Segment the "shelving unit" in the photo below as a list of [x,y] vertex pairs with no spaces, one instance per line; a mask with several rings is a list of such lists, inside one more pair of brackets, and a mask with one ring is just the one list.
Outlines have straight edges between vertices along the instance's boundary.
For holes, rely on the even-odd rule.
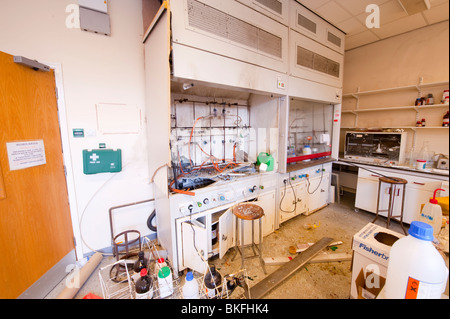
[[417,130],[436,129],[448,129],[448,127],[433,126],[417,127],[416,128],[415,123],[420,119],[419,115],[419,111],[443,108],[449,108],[449,104],[418,105],[420,106],[413,105],[393,106],[388,107],[384,106],[367,108],[361,107],[360,102],[360,98],[365,96],[411,90],[416,92],[419,99],[422,95],[423,89],[427,88],[447,86],[449,85],[449,81],[444,81],[427,83],[423,83],[423,78],[421,77],[418,84],[373,90],[360,91],[359,86],[357,92],[351,93],[343,94],[343,98],[352,98],[356,99],[356,105],[354,109],[350,110],[342,110],[342,114],[351,114],[355,116],[354,124],[352,127],[348,126],[342,126],[341,129],[355,129],[359,127],[358,122],[358,116],[360,113],[377,112],[387,112],[403,110],[406,111],[415,111],[415,117],[414,125],[409,126],[409,125],[382,127],[378,127],[381,129],[408,129],[413,130],[414,134],[413,139],[413,148],[415,148],[416,134]]

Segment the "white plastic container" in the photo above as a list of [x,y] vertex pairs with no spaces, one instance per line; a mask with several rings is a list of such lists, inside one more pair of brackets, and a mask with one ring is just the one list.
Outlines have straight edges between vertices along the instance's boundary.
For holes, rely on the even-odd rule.
[[185,283],[182,288],[183,298],[186,299],[199,299],[199,286],[197,281],[194,277],[192,272],[188,272],[185,279],[186,279]]
[[393,245],[390,251],[386,281],[384,288],[384,297],[388,299],[440,299],[445,289],[449,271],[445,264],[444,260],[432,243],[433,237],[433,229],[431,225],[421,222],[415,221],[410,224],[409,235],[397,240]]
[[[309,145],[305,145],[303,148],[303,152],[302,150],[303,155],[310,155],[312,154],[312,150],[310,146]],[[312,160],[308,159],[306,160],[304,160],[304,162],[308,162]]]
[[426,162],[427,162],[426,160],[422,160],[418,159],[416,162],[416,169],[419,170],[425,170],[426,168]]
[[429,224],[433,227],[433,233],[435,238],[437,237],[442,227],[442,209],[437,200],[436,199],[436,195],[437,191],[446,191],[442,189],[436,189],[433,198],[429,200],[429,202],[425,204],[417,219],[419,221]]
[[173,280],[172,273],[169,267],[165,265],[158,273],[158,282],[159,288],[160,298],[164,298],[169,296],[173,294]]

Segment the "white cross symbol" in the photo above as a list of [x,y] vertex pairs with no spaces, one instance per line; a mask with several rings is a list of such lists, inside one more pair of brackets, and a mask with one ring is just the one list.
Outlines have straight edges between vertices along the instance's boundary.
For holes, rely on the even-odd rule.
[[96,161],[100,158],[97,154],[94,153],[91,157],[90,155],[90,159],[91,159],[95,162]]

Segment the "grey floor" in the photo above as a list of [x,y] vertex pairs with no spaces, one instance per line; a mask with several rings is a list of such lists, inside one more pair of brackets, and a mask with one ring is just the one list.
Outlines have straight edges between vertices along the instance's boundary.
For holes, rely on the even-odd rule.
[[[337,241],[343,241],[335,252],[352,254],[352,237],[361,229],[373,220],[374,214],[362,211],[356,212],[354,208],[354,194],[345,192],[341,199],[341,203],[334,203],[308,216],[301,215],[286,222],[275,232],[264,238],[263,247],[263,257],[278,257],[295,256],[289,253],[289,246],[299,243],[311,243],[319,241],[322,237],[330,237]],[[299,270],[267,294],[263,299],[348,299],[350,295],[351,271],[351,261],[309,264]],[[99,273],[100,269],[113,263],[115,259],[109,256],[105,256],[100,264],[81,288],[74,299],[80,299],[90,293],[103,297],[100,284]],[[210,260],[210,264],[214,264],[219,272],[223,275],[240,272],[241,268],[241,261],[238,255],[232,262],[234,250],[230,250],[222,260],[217,258]],[[246,260],[245,265],[248,285],[251,287],[266,277],[257,258]],[[47,295],[46,300],[55,298],[65,289],[65,280],[64,280]],[[395,221],[391,223],[390,229],[402,233],[400,225]],[[268,275],[276,270],[281,266],[266,266]],[[375,223],[381,226],[386,227],[386,219],[381,217]],[[316,224],[317,228],[310,230],[306,230],[303,225]]]

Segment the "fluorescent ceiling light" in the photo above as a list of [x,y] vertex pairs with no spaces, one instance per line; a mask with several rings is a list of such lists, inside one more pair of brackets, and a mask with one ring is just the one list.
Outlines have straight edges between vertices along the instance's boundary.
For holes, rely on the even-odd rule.
[[428,10],[431,8],[430,1],[428,0],[398,0],[399,3],[408,15],[412,15],[423,11]]

